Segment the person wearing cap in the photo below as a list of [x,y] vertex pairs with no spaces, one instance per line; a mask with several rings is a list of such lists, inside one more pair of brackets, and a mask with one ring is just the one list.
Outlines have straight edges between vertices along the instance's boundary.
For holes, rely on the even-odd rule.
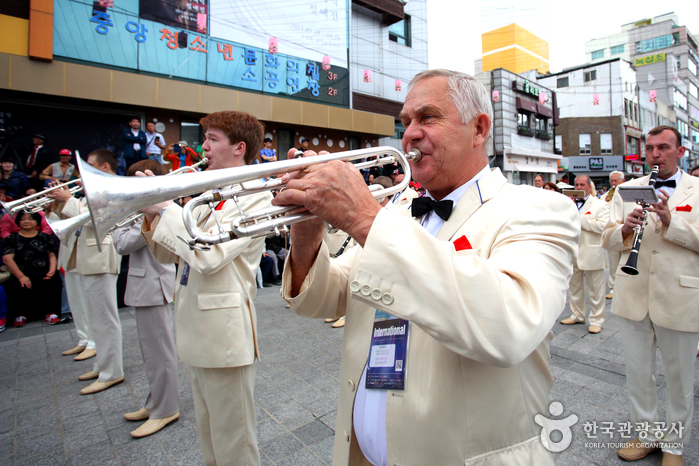
[[67,149],[62,149],[59,153],[60,161],[52,164],[46,167],[39,176],[42,181],[44,181],[44,187],[48,187],[49,181],[57,181],[64,183],[79,176],[75,165],[71,163],[72,155],[71,151]]
[[29,181],[27,175],[19,171],[15,170],[15,160],[12,155],[6,154],[0,163],[2,174],[1,180],[6,185],[6,196],[14,200],[20,198],[29,186]]
[[[307,138],[303,137],[300,140],[301,146],[300,148],[296,148],[295,151],[299,151],[304,152],[308,150],[309,150],[309,142]],[[289,157],[292,158],[294,157]]]
[[28,177],[37,178],[39,173],[48,165],[51,163],[51,156],[44,144],[45,138],[42,134],[34,134],[32,138],[32,145],[27,152],[27,155],[24,161],[23,171]]

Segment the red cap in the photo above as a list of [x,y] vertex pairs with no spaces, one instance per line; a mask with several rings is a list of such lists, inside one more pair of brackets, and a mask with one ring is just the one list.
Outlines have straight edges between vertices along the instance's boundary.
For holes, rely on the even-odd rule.
[[60,149],[59,155],[72,155],[71,151],[67,149],[62,149],[61,151]]

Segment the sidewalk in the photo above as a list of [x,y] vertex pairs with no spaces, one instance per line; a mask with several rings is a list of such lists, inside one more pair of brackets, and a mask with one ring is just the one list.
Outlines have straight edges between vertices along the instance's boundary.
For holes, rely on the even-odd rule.
[[[180,364],[181,417],[178,422],[147,438],[135,440],[128,434],[140,424],[126,421],[121,415],[141,407],[148,392],[132,307],[119,310],[123,329],[126,382],[95,395],[81,396],[79,390],[90,383],[77,381],[77,376],[92,369],[92,360],[76,362],[60,353],[75,346],[77,339],[73,324],[50,326],[34,322],[21,329],[8,328],[0,337],[0,350],[4,362],[0,371],[0,465],[64,465],[88,466],[92,464],[201,465],[202,461],[196,431],[190,383],[185,366]],[[258,290],[257,300],[259,339],[262,361],[257,364],[255,395],[259,443],[263,465],[322,465],[331,463],[343,331],[321,321],[301,318],[289,311],[279,296],[279,287]],[[585,448],[585,442],[618,442],[598,435],[598,439],[585,439],[584,422],[623,422],[629,417],[621,345],[616,318],[608,314],[608,319],[599,335],[588,334],[585,325],[564,326],[556,324],[551,349],[554,384],[550,399],[564,404],[564,412],[556,420],[574,413],[580,418],[573,428],[573,443],[564,451],[555,456],[558,466],[631,464],[620,460],[611,448]],[[685,453],[685,465],[699,465],[699,414],[696,409],[692,443]],[[664,380],[658,355],[658,384],[661,419],[664,415]],[[633,465],[660,465],[661,455],[657,453]],[[695,366],[695,380],[699,380],[699,361]],[[571,311],[567,308],[560,316],[568,317]]]

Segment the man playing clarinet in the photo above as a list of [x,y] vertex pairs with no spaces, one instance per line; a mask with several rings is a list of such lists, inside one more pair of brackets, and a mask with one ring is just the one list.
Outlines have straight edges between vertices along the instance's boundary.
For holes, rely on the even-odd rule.
[[[662,466],[683,465],[682,454],[692,434],[694,363],[699,335],[699,309],[696,305],[699,291],[699,181],[678,169],[677,163],[684,153],[679,132],[673,127],[659,126],[647,133],[645,149],[648,166],[658,166],[658,179],[654,186],[660,202],[650,205],[644,218],[643,209],[631,203],[624,203],[620,195],[612,199],[609,222],[602,238],[602,246],[611,251],[622,251],[620,266],[617,271],[612,313],[619,316],[628,387],[631,418],[639,438],[623,446],[617,453],[624,460],[635,461],[660,448],[663,453]],[[667,385],[666,420],[659,422],[655,375],[656,344],[661,353]],[[637,227],[646,222],[637,262],[638,275],[625,274],[620,268],[627,262]],[[647,186],[650,180],[648,176],[626,183],[627,186]]]

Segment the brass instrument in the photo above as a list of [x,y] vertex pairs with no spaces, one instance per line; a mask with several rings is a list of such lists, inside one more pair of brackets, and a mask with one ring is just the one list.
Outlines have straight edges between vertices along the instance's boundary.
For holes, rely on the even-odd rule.
[[[51,229],[61,242],[66,243],[77,231],[81,227],[90,221],[90,215],[88,211],[77,216],[63,220],[47,220]],[[110,231],[114,229],[129,226],[140,220],[144,216],[139,211],[118,222],[114,226]],[[205,156],[201,161],[190,166],[184,166],[165,175],[165,176],[198,171],[198,167],[203,164],[208,163],[208,159]],[[65,186],[61,185],[54,188]]]
[[9,202],[3,202],[2,205],[5,210],[12,215],[14,215],[19,212],[24,212],[35,213],[40,211],[53,202],[53,199],[47,197],[47,194],[58,189],[63,189],[71,185],[75,185],[69,188],[71,195],[82,191],[81,179],[75,179],[44,190],[18,200]]
[[351,161],[373,156],[380,156],[375,160],[355,164],[356,169],[400,162],[405,174],[404,181],[391,188],[373,192],[374,197],[383,197],[403,190],[409,184],[411,171],[408,161],[419,161],[422,154],[416,149],[405,155],[393,147],[378,147],[331,154],[195,173],[188,176],[185,183],[166,177],[152,177],[148,179],[127,179],[103,173],[84,164],[80,166],[86,196],[98,245],[118,221],[148,206],[176,198],[233,185],[231,189],[209,193],[198,197],[186,204],[183,210],[183,220],[192,240],[184,240],[190,247],[204,249],[199,244],[216,244],[245,236],[256,237],[287,230],[288,225],[313,218],[312,214],[297,206],[272,207],[256,212],[245,213],[233,220],[230,231],[225,230],[219,223],[219,233],[210,235],[205,234],[198,229],[192,215],[193,209],[200,205],[205,205],[259,192],[284,187],[280,178],[264,182],[260,179],[306,168],[316,164],[334,161]]
[[[651,205],[642,201],[637,203],[643,207],[643,213],[644,219],[641,225],[634,228],[635,232],[632,248],[626,264],[620,268],[622,271],[630,275],[638,275],[639,273],[637,267],[638,255],[641,244],[645,226],[647,222],[648,208]],[[653,187],[657,180],[659,170],[659,166],[655,165],[652,169],[648,186]]]

